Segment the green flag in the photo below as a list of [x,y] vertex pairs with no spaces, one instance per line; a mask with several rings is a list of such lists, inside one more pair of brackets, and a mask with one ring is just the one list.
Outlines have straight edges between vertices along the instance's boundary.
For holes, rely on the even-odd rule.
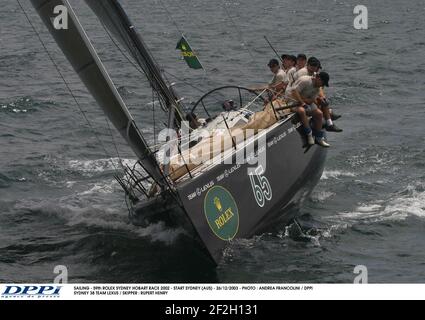
[[203,69],[203,68],[198,58],[194,52],[192,50],[188,42],[183,35],[182,37],[178,43],[176,49],[182,50],[181,51],[181,53],[189,67],[195,69]]

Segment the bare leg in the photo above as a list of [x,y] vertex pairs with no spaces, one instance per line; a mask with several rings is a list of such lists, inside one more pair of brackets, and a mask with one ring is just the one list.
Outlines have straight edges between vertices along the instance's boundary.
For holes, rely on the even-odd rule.
[[304,128],[308,129],[310,128],[309,121],[308,117],[307,117],[305,109],[302,107],[297,107],[296,110],[297,113],[300,118],[300,119],[303,124]]
[[321,131],[322,129],[323,118],[323,114],[321,110],[320,109],[316,109],[311,112],[313,113],[311,113],[314,120],[314,129],[317,131]]
[[324,119],[327,120],[331,119],[331,111],[329,107],[330,106],[324,106],[320,109],[322,109]]

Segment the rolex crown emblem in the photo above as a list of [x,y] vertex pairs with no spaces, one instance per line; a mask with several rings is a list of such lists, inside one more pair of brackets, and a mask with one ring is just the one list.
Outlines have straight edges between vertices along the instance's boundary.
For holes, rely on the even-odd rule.
[[218,210],[218,211],[222,212],[223,209],[222,206],[220,199],[217,197],[214,198],[214,203],[216,207]]

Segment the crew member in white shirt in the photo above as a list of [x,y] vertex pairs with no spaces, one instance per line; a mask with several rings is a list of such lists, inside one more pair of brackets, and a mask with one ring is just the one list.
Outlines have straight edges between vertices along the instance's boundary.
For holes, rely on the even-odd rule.
[[[316,100],[319,95],[321,86],[329,86],[329,76],[326,72],[322,72],[313,76],[302,76],[291,86],[290,93],[292,100],[299,102],[300,106],[292,108],[292,111],[297,113],[303,123],[304,131],[307,137],[307,144],[312,145],[315,143],[323,147],[329,147],[330,145],[325,141],[324,132],[322,129],[323,121],[323,113],[315,104]],[[313,117],[313,131],[310,127],[308,115]]]

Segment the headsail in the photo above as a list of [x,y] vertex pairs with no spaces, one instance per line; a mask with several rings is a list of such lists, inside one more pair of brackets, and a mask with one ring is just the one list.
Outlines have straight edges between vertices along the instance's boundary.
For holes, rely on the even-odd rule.
[[[134,121],[95,50],[68,1],[69,0],[30,0],[57,43],[83,82],[113,124],[129,144],[138,157],[141,163],[150,176],[158,183],[162,186],[164,184],[163,175],[154,156],[143,137],[137,128]],[[68,29],[62,29],[58,30],[53,26],[54,8],[61,5],[67,7],[68,11]]]
[[150,82],[153,88],[159,95],[167,109],[175,108],[178,110],[175,114],[177,121],[181,122],[182,113],[181,108],[178,102],[178,98],[173,91],[167,84],[162,75],[161,71],[140,35],[137,33],[135,28],[128,16],[120,4],[118,0],[85,0],[85,1],[115,38],[121,43],[132,56],[141,68]]

